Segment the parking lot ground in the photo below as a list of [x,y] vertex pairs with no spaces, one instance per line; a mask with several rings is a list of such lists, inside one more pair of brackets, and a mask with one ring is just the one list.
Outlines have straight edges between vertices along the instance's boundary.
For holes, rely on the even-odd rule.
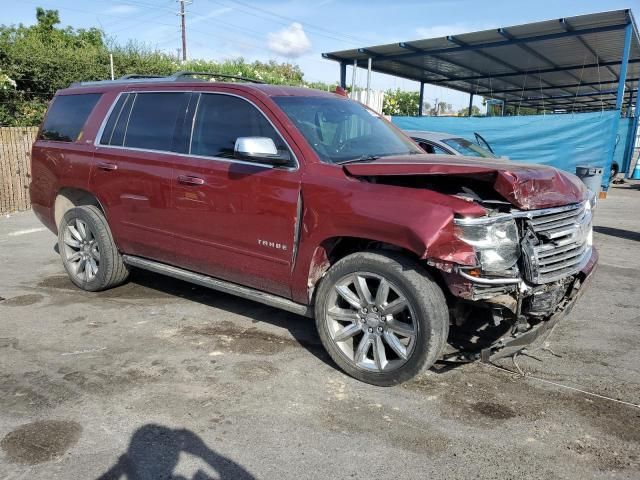
[[[640,407],[640,400],[640,183],[614,187],[596,209],[595,243],[602,253],[599,267],[589,291],[546,341],[516,361],[526,377],[478,363],[449,369],[439,367],[408,384],[392,388],[378,388],[355,381],[337,370],[322,350],[311,320],[240,299],[145,272],[135,272],[127,285],[101,293],[86,293],[72,287],[54,250],[55,238],[27,211],[0,220],[0,479],[187,479],[416,478],[640,478]],[[499,365],[515,372],[513,361],[506,359]]]

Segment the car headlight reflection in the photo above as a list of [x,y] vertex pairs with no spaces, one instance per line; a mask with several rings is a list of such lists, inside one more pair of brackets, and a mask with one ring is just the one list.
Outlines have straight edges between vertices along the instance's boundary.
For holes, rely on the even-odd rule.
[[456,220],[456,235],[464,242],[474,247],[480,266],[484,271],[493,272],[502,272],[514,266],[518,259],[520,254],[518,231],[515,221],[511,218],[496,218],[495,220],[489,219],[478,222],[461,220]]

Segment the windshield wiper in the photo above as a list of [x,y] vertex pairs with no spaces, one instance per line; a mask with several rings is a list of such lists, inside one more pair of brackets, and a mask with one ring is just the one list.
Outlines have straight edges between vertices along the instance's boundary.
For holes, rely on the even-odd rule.
[[337,162],[337,164],[342,165],[352,163],[367,161],[372,161],[376,160],[380,158],[380,155],[362,155],[362,156],[352,159],[345,160],[340,162]]

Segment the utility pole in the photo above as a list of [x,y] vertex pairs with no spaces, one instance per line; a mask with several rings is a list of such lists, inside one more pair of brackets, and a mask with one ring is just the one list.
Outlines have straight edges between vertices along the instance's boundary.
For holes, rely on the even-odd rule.
[[193,3],[189,0],[177,0],[180,5],[180,10],[178,14],[181,18],[181,27],[182,49],[182,60],[183,62],[187,60],[186,37],[186,19],[185,4],[189,4]]

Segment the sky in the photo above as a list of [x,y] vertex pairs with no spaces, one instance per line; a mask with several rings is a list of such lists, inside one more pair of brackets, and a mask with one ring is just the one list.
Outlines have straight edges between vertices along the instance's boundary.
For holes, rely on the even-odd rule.
[[[214,60],[242,57],[248,60],[291,62],[299,65],[308,81],[337,82],[339,75],[338,63],[322,59],[321,54],[326,52],[456,34],[601,11],[629,8],[640,18],[640,0],[332,0],[192,0],[187,8],[187,57]],[[63,25],[78,28],[99,27],[120,44],[134,40],[173,54],[181,46],[180,32],[179,5],[176,0],[0,0],[0,4],[12,8],[0,8],[0,24],[34,24],[36,6],[59,10]],[[468,95],[441,87],[425,85],[425,100],[433,104],[436,98],[451,103],[456,111],[468,105]],[[372,87],[377,89],[398,88],[417,91],[419,83],[375,73],[372,77]],[[357,69],[357,85],[366,86],[366,69]],[[346,78],[350,84],[352,72],[349,66]],[[473,102],[480,106],[480,98]]]

